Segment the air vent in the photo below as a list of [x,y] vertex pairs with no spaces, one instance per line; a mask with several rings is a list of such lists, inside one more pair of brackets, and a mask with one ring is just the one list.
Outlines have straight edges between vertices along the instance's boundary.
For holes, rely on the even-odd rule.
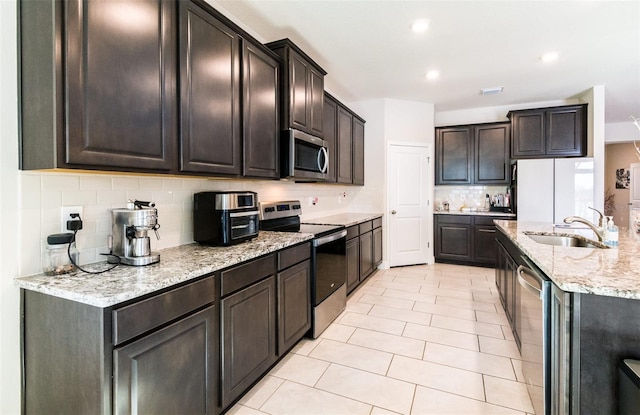
[[503,92],[504,87],[494,87],[490,88],[485,88],[480,90],[481,95],[492,95],[499,94]]

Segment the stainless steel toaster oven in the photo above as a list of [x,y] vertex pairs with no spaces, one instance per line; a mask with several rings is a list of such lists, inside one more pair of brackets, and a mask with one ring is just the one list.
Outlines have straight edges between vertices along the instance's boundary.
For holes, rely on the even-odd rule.
[[246,191],[213,191],[211,192],[201,192],[194,194],[193,223],[194,240],[202,244],[226,246],[245,241],[257,237],[259,233],[259,217],[257,193]]

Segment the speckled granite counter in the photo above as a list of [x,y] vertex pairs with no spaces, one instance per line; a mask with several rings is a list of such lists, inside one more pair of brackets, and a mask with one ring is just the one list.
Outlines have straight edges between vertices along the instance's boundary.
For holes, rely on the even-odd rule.
[[[249,241],[228,247],[210,247],[197,244],[191,244],[160,250],[161,262],[149,266],[137,267],[123,265],[103,274],[93,275],[78,271],[73,273],[61,276],[51,276],[39,275],[15,278],[15,283],[18,287],[99,307],[108,307],[187,281],[296,244],[312,239],[312,234],[261,231],[258,237]],[[89,270],[95,271],[106,268],[106,262],[82,266]]]
[[620,228],[619,237],[619,247],[607,249],[553,246],[537,243],[522,232],[526,231],[566,233],[578,233],[593,239],[593,233],[589,230],[582,230],[576,231],[564,228],[555,228],[551,225],[542,223],[499,220],[496,225],[560,288],[564,291],[595,294],[606,296],[636,299],[640,299],[640,241],[636,241],[627,228]]
[[445,215],[461,215],[484,216],[491,216],[509,218],[515,218],[517,214],[511,213],[498,212],[484,211],[473,211],[465,212],[458,210],[453,211],[435,211],[434,214]]
[[307,220],[302,220],[303,223],[317,224],[332,225],[342,225],[346,227],[354,225],[378,218],[382,217],[384,215],[380,213],[346,213],[318,218]]

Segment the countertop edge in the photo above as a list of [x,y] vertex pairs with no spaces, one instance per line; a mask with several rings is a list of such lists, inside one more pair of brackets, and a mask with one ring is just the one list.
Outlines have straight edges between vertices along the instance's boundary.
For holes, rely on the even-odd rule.
[[[79,271],[61,276],[46,276],[42,274],[30,276],[17,277],[13,279],[15,285],[19,288],[41,293],[101,308],[112,307],[207,275],[278,251],[313,239],[313,234],[260,231],[262,238],[249,241],[229,247],[214,247],[189,244],[159,250],[162,262],[150,266],[140,267],[125,266],[120,270],[98,275],[87,274]],[[163,262],[163,254],[169,258],[177,257],[186,263],[190,263],[191,267],[182,267],[173,263]],[[90,270],[97,271],[107,263],[100,262],[82,266]],[[127,283],[130,289],[123,288]],[[120,277],[126,273],[126,278]],[[259,243],[259,248],[254,247]],[[164,278],[164,274],[170,275]]]

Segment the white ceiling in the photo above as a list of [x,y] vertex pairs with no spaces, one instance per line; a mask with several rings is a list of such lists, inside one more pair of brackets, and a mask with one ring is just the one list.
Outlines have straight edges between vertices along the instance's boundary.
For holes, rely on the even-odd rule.
[[[434,103],[436,112],[570,99],[596,85],[605,85],[606,123],[628,122],[630,115],[640,116],[640,1],[477,1],[334,0],[212,0],[213,5],[220,5],[238,19],[240,24],[261,40],[270,41],[288,37],[327,71],[326,87],[345,102],[382,98],[389,98]],[[408,27],[417,18],[429,19],[429,29],[419,36],[411,32]],[[480,88],[503,86],[505,91],[501,95],[480,96]],[[559,59],[551,64],[544,64],[538,57],[549,51],[558,51]],[[440,71],[440,78],[431,82],[424,77],[431,68]]]

